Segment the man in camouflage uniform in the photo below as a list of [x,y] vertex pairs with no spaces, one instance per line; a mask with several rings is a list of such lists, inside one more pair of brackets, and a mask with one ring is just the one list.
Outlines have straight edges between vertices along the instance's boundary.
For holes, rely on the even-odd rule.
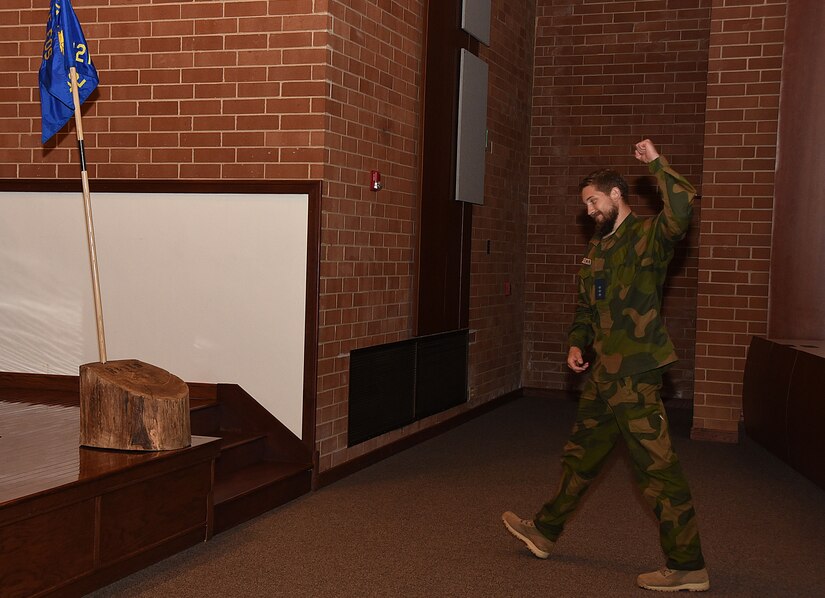
[[[596,171],[584,179],[579,187],[584,205],[597,227],[578,275],[578,302],[569,340],[568,367],[576,373],[592,370],[581,393],[576,422],[562,458],[562,474],[557,495],[543,506],[533,520],[522,520],[510,511],[503,514],[504,525],[538,557],[547,559],[566,522],[621,435],[628,446],[632,464],[643,495],[659,520],[660,543],[668,559],[665,568],[637,577],[638,586],[659,591],[708,590],[709,586],[690,491],[669,436],[667,418],[659,395],[663,371],[678,358],[660,315],[663,286],[676,243],[683,238],[691,222],[694,187],[671,168],[648,139],[635,145],[635,157],[648,165],[649,170],[656,178],[664,200],[664,208],[655,218],[637,218],[626,203],[628,187],[622,176],[611,170]],[[596,356],[592,367],[584,361],[583,350],[591,345]]]

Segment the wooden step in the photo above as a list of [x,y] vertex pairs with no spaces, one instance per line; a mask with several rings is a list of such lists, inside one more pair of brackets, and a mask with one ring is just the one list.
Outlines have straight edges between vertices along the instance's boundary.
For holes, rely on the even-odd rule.
[[213,497],[214,534],[223,531],[281,505],[311,491],[312,475],[312,452],[289,430],[241,388],[233,384],[190,384],[190,404],[191,424],[193,435],[221,437],[220,453],[215,462]]
[[221,450],[215,465],[216,482],[220,482],[225,476],[248,467],[264,460],[266,453],[266,434],[228,431],[220,431],[215,434],[221,438]]
[[269,461],[262,461],[225,475],[216,482],[214,489],[214,533],[218,533],[257,516],[307,493],[311,490],[311,465]]
[[190,410],[190,419],[192,434],[204,436],[218,436],[218,431],[220,427],[220,408],[216,400],[212,399],[197,398],[190,396],[189,400]]

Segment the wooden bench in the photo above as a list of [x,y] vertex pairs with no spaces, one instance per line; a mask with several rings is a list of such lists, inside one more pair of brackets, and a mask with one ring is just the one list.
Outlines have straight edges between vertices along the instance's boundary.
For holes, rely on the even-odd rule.
[[825,419],[825,341],[773,339],[754,337],[749,348],[744,377],[743,400],[744,423],[747,435],[817,484],[825,489],[825,434],[822,430],[822,423]]

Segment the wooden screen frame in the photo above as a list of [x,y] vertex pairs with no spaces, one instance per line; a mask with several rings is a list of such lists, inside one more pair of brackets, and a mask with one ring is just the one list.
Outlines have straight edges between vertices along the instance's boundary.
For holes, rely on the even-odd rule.
[[[215,180],[183,181],[179,180],[154,180],[144,181],[104,179],[93,181],[93,192],[110,193],[123,193],[258,194],[299,194],[308,196],[307,231],[307,259],[302,410],[302,441],[314,454],[316,413],[320,266],[321,210],[322,182],[318,180],[308,181],[283,181]],[[79,179],[12,179],[0,180],[0,192],[83,192]]]

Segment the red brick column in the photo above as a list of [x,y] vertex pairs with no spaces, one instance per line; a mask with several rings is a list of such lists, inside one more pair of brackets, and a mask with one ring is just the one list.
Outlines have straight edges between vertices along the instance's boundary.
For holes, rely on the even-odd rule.
[[786,4],[786,0],[714,0],[712,9],[705,144],[696,334],[696,359],[693,438],[736,442],[738,437],[742,400],[742,381],[747,349],[752,336],[766,333],[768,313],[768,290],[780,84]]

